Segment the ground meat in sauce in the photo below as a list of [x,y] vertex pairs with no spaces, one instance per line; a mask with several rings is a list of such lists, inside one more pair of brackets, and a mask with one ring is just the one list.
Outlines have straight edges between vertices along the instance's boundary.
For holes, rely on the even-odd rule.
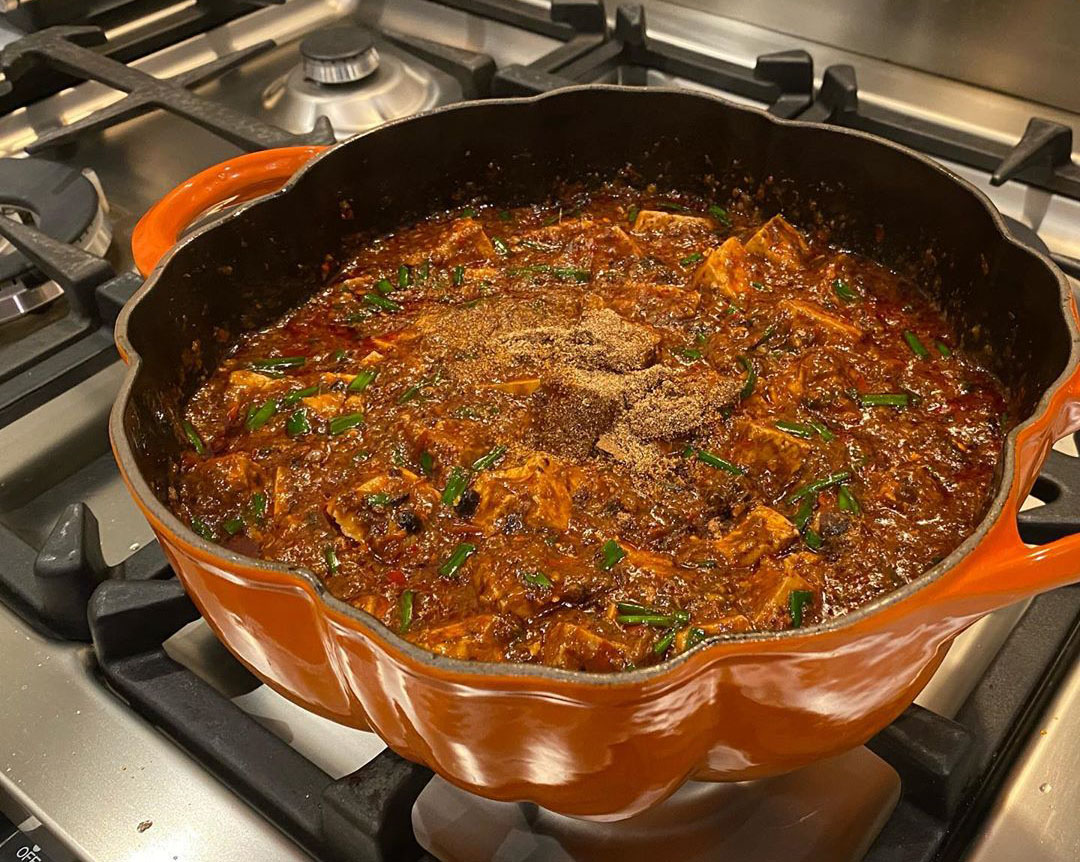
[[313,570],[334,594],[424,647],[447,656],[605,671],[655,663],[717,633],[791,628],[833,618],[914,579],[959,544],[987,510],[1002,442],[1005,401],[1000,383],[959,349],[954,331],[914,286],[866,258],[833,248],[776,216],[765,221],[685,195],[666,196],[610,184],[573,210],[557,203],[504,211],[479,204],[358,245],[339,277],[276,325],[244,337],[187,406],[184,431],[192,447],[175,466],[171,495],[176,511],[201,534],[228,547]]

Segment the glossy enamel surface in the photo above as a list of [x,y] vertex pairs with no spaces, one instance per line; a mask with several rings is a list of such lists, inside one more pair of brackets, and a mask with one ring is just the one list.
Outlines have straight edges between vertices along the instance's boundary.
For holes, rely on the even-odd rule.
[[[1028,549],[1017,536],[1016,513],[1054,440],[1080,426],[1076,312],[1063,277],[1043,259],[1005,239],[1000,219],[979,194],[923,159],[852,133],[786,123],[705,96],[586,87],[539,99],[461,106],[399,123],[336,147],[313,162],[285,191],[193,234],[159,265],[118,322],[117,343],[132,365],[109,427],[124,477],[193,599],[222,640],[256,674],[294,701],[335,720],[376,730],[396,752],[428,765],[461,787],[495,799],[529,799],[557,812],[604,819],[623,818],[659,802],[690,777],[735,781],[788,771],[865,742],[907,706],[936,668],[953,636],[984,613],[1030,594],[1080,579],[1080,536]],[[1030,417],[1010,434],[1000,492],[982,526],[942,563],[913,584],[825,626],[779,634],[731,635],[707,642],[659,667],[612,675],[592,675],[540,667],[483,664],[440,659],[401,640],[365,614],[328,596],[313,575],[227,553],[194,535],[171,515],[156,495],[157,449],[169,443],[157,427],[202,372],[151,330],[155,319],[170,316],[169,325],[196,335],[219,301],[209,294],[195,303],[180,294],[207,277],[203,260],[226,261],[229,271],[246,266],[242,253],[232,262],[237,230],[262,237],[320,183],[339,183],[326,194],[347,195],[350,180],[332,173],[333,160],[376,161],[384,144],[401,155],[387,184],[404,183],[426,147],[412,139],[466,135],[461,120],[476,116],[475,129],[497,120],[520,135],[586,113],[645,116],[668,107],[686,117],[688,135],[706,118],[717,128],[764,135],[771,147],[830,147],[851,166],[851,152],[866,152],[854,179],[869,195],[904,196],[914,180],[929,205],[953,206],[995,245],[972,277],[972,291],[1014,289],[1018,279],[1046,301],[1019,303],[1016,314],[1045,315],[1063,338],[1042,382],[1029,382]],[[164,208],[172,223],[141,226],[142,235],[170,239],[182,230],[183,213]],[[185,211],[204,212],[216,194],[204,182],[190,189],[196,200],[178,198]],[[1032,350],[1020,340],[993,344],[1000,351]],[[399,202],[379,199],[379,205],[393,211]],[[153,263],[156,253],[148,250],[139,263]],[[893,177],[898,165],[913,176]]]

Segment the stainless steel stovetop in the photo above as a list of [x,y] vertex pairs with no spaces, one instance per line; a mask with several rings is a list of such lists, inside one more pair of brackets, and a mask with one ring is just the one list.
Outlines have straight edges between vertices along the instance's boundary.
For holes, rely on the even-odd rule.
[[[294,860],[308,855],[151,725],[136,715],[102,683],[91,646],[45,638],[0,604],[0,809],[50,858],[117,862],[227,859]],[[895,770],[865,748],[790,776],[739,785],[690,784],[664,807],[627,823],[604,826],[580,823],[525,806],[479,801],[435,778],[418,799],[411,818],[421,844],[438,859],[647,859],[663,854],[689,859],[737,858],[839,860],[861,858],[897,803],[901,788]],[[289,77],[299,65],[298,39],[343,17],[491,55],[499,66],[533,61],[560,44],[557,40],[422,0],[387,0],[378,4],[291,0],[252,12],[134,63],[157,77],[168,77],[270,37],[277,45],[197,91],[246,113],[310,129],[312,111],[287,92]],[[106,562],[116,563],[153,539],[109,462],[104,422],[122,372],[114,363],[0,431],[0,521],[38,547],[73,494],[88,502],[99,519]],[[1034,113],[1080,129],[1079,116],[703,12],[652,2],[648,8],[651,37],[750,67],[759,54],[798,48],[809,50],[819,67],[850,62],[859,69],[859,98],[1012,143]],[[965,857],[974,861],[1080,859],[1080,666],[1067,675],[1034,734],[1024,742],[1002,792]],[[108,257],[119,271],[132,268],[129,243],[132,226],[151,203],[187,176],[239,152],[235,146],[190,123],[158,111],[101,132],[90,133],[49,156],[93,175],[106,197],[113,240]],[[349,774],[383,750],[376,736],[342,727],[303,711],[247,677],[200,620],[170,639],[167,651],[335,778]],[[1026,608],[1019,606],[996,613],[965,632],[917,702],[943,716],[953,717]],[[1015,182],[992,189],[988,173],[951,163],[955,170],[984,189],[1004,212],[1034,227],[1054,252],[1080,259],[1080,203]],[[0,119],[0,155],[16,156],[62,116],[68,124],[116,99],[119,94],[98,83],[84,83]],[[382,62],[404,81],[390,100],[337,114],[364,126],[390,113],[458,99],[453,81],[386,47]],[[78,474],[80,484],[67,495],[40,493]],[[0,860],[24,839],[0,835]],[[695,84],[653,71],[649,83]],[[1069,440],[1057,448],[1077,454]]]

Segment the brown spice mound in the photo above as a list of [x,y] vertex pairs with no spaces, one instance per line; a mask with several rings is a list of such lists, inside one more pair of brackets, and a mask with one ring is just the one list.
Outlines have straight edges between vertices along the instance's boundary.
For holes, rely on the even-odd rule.
[[625,373],[584,369],[571,366],[555,365],[546,375],[538,395],[538,421],[535,431],[539,448],[573,458],[584,458],[591,454],[598,438],[613,427],[620,416],[628,410],[634,402],[672,373],[661,365]]
[[662,467],[663,454],[654,441],[669,441],[717,420],[721,408],[734,402],[740,387],[737,381],[723,379],[710,370],[699,372],[689,369],[680,373],[673,373],[663,378],[640,397],[627,404],[627,409],[607,432],[601,434],[596,443],[596,447],[638,474],[653,474]]
[[545,326],[511,332],[501,338],[502,344],[511,355],[519,359],[540,359],[565,363],[578,368],[623,372],[643,368],[653,359],[661,337],[651,329],[627,321],[610,308],[587,309],[577,324],[572,326]]
[[659,340],[651,329],[626,321],[610,309],[586,310],[579,323],[569,326],[550,326],[514,331],[500,341],[511,354],[543,364],[542,384],[537,394],[540,409],[533,429],[539,448],[578,460],[588,456],[598,449],[639,475],[663,473],[664,453],[655,441],[667,441],[690,432],[716,419],[720,408],[735,401],[739,387],[738,381],[723,379],[704,366],[682,369],[646,364],[654,359]]

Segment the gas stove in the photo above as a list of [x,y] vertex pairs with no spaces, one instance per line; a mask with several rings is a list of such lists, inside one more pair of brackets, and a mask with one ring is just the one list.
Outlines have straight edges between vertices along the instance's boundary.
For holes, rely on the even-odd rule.
[[[1075,859],[1079,857],[1080,587],[1066,588],[990,615],[962,635],[915,705],[865,747],[790,775],[735,785],[689,783],[659,808],[618,824],[583,823],[524,804],[496,803],[469,795],[388,751],[378,738],[307,713],[259,683],[218,643],[179,586],[118,476],[106,439],[106,418],[123,372],[110,338],[117,310],[140,284],[129,250],[133,225],[153,202],[187,176],[247,149],[343,139],[394,118],[465,99],[531,94],[585,81],[704,89],[788,117],[834,123],[872,132],[927,152],[987,192],[1023,240],[1041,246],[1072,276],[1080,275],[1080,171],[1070,151],[1080,115],[829,45],[779,31],[823,34],[799,21],[754,23],[664,3],[604,7],[592,0],[389,0],[373,5],[328,0],[86,3],[75,14],[58,4],[27,0],[0,25],[0,318],[0,860],[440,859],[445,860],[732,858],[922,862],[933,860]],[[1072,438],[1056,446],[1020,518],[1025,540],[1042,543],[1080,529],[1080,461]],[[866,25],[851,29],[854,48],[865,50]]]

